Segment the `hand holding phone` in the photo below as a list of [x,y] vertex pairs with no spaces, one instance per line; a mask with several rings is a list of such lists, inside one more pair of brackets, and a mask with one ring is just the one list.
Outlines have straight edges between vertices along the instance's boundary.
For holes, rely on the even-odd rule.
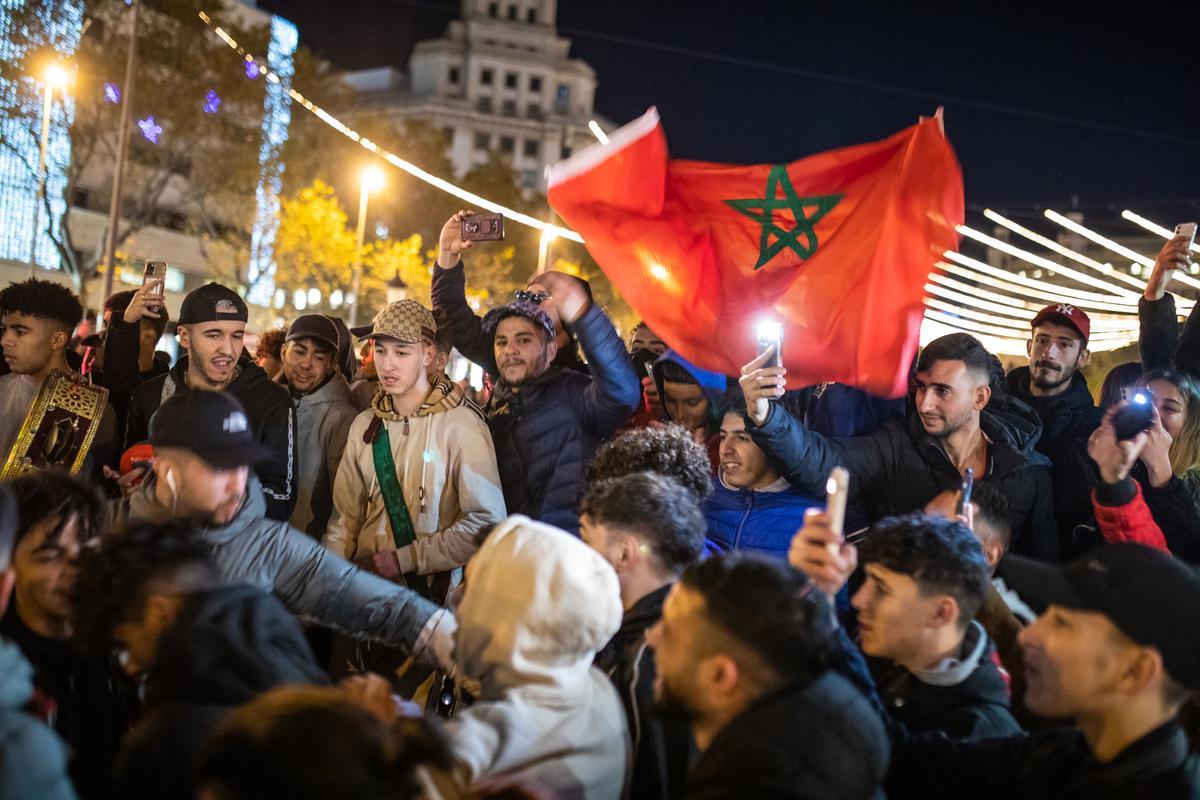
[[145,264],[142,283],[144,288],[149,284],[156,284],[152,287],[147,289],[145,296],[146,301],[145,308],[150,311],[156,313],[161,312],[164,299],[163,288],[167,267],[167,263],[163,261],[147,261]]

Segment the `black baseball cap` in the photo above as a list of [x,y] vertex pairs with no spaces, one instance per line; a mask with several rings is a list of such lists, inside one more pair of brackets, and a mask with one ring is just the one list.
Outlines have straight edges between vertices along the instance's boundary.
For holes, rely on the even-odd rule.
[[331,317],[319,314],[307,314],[296,318],[287,329],[285,341],[289,342],[304,339],[312,339],[325,343],[336,353],[342,345],[339,329]]
[[151,420],[150,444],[156,448],[177,448],[192,452],[216,469],[230,469],[242,466],[254,467],[272,457],[272,452],[257,442],[244,409],[240,402],[228,392],[192,390],[173,396],[162,404]]
[[1200,573],[1164,551],[1133,543],[1119,543],[1101,547],[1062,567],[1013,556],[1007,557],[1001,565],[1001,574],[1006,583],[1039,613],[1049,605],[1104,614],[1124,634],[1141,645],[1153,647],[1161,653],[1166,672],[1177,682],[1188,689],[1200,688]]
[[185,297],[181,306],[178,324],[187,325],[215,321],[239,321],[244,323],[248,321],[248,309],[243,299],[235,291],[216,283],[208,283],[189,292]]

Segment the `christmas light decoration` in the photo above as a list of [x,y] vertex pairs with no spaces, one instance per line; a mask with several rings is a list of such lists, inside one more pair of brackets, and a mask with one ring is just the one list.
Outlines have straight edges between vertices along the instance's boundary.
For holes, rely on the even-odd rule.
[[118,104],[120,101],[121,93],[117,84],[109,82],[104,83],[104,97],[105,101],[111,104]]
[[218,112],[221,103],[221,99],[215,90],[210,90],[205,94],[204,102],[201,109],[206,113],[214,114]]
[[163,127],[157,124],[153,115],[149,115],[144,119],[138,121],[137,124],[141,132],[142,136],[151,142],[157,144],[163,131]]

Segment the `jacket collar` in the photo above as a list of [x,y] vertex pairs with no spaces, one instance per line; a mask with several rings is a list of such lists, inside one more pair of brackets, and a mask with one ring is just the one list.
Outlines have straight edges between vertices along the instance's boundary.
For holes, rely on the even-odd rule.
[[988,639],[981,625],[973,619],[968,627],[957,656],[945,659],[931,669],[914,671],[914,676],[923,683],[942,687],[958,685],[964,681],[974,672],[987,648]]

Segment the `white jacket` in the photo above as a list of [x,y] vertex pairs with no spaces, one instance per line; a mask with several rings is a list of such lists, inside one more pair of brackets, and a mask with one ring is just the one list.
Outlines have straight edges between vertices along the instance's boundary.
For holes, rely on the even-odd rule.
[[619,629],[622,611],[616,574],[605,560],[576,537],[561,530],[516,515],[493,531],[469,567],[466,593],[458,609],[454,659],[460,672],[480,682],[479,699],[445,725],[453,755],[465,769],[470,783],[498,775],[529,777],[555,791],[559,797],[583,800],[615,800],[622,795],[629,765],[629,738],[626,720],[617,692],[604,674],[592,666],[595,654]]
[[398,550],[401,571],[431,574],[462,567],[478,549],[477,538],[483,527],[503,521],[506,512],[491,436],[481,411],[466,399],[459,388],[444,377],[437,380],[429,398],[415,416],[405,418],[392,413],[387,395],[378,396],[369,410],[360,413],[353,421],[333,489],[334,512],[322,541],[327,548],[345,559],[357,562],[378,552],[396,549],[374,465],[372,446],[364,437],[376,417],[387,427],[394,461],[416,537],[415,543]]

